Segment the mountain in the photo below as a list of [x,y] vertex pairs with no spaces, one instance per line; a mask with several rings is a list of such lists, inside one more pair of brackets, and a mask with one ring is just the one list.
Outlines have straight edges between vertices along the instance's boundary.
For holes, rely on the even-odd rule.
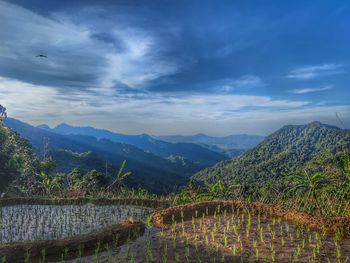
[[[56,172],[67,172],[76,167],[80,167],[87,170],[96,168],[103,172],[105,171],[105,165],[106,161],[110,164],[118,166],[125,160],[127,160],[126,170],[131,171],[133,175],[127,183],[131,186],[135,187],[140,186],[154,192],[160,193],[172,190],[174,187],[184,185],[189,176],[202,169],[203,166],[192,162],[186,159],[181,160],[175,159],[170,160],[144,151],[134,146],[127,144],[114,142],[108,139],[103,138],[101,139],[90,136],[74,135],[62,135],[40,128],[34,127],[30,125],[14,119],[7,118],[5,124],[18,133],[32,144],[35,151],[40,158],[45,154],[50,154],[54,159],[56,163]],[[115,173],[114,168],[111,172]]]
[[[306,125],[293,125],[285,126],[269,136],[261,143],[254,148],[246,152],[237,158],[229,161],[224,161],[219,163],[213,167],[205,169],[196,174],[192,178],[193,184],[208,184],[216,182],[220,179],[226,182],[232,182],[251,186],[264,185],[276,182],[280,179],[293,172],[303,170],[312,164],[319,163],[326,157],[332,157],[341,152],[350,148],[350,130],[345,130],[318,122],[313,122]],[[254,189],[259,192],[259,187]]]
[[238,156],[246,150],[254,147],[261,142],[264,138],[263,136],[242,134],[226,136],[224,137],[216,137],[210,136],[203,134],[195,134],[197,135],[189,136],[176,135],[172,136],[159,136],[155,138],[173,143],[194,143],[202,146],[214,151],[225,154],[231,158]]
[[162,136],[156,137],[166,141],[174,143],[178,142],[197,143],[211,145],[216,145],[224,148],[247,149],[251,148],[255,146],[265,138],[263,136],[255,135],[242,134],[232,135],[221,137],[216,137],[210,136],[203,134],[195,134],[197,135],[189,136],[178,135],[170,136]]
[[116,133],[106,130],[98,129],[91,127],[77,127],[66,124],[63,123],[51,129],[46,125],[37,126],[42,129],[64,135],[85,135],[95,137],[99,139],[107,139],[114,142],[127,144],[135,146],[147,152],[149,152],[161,157],[166,158],[170,156],[178,156],[189,160],[203,167],[211,166],[218,162],[229,158],[225,155],[193,143],[171,143],[159,140],[156,139],[146,134],[136,135],[127,135]]

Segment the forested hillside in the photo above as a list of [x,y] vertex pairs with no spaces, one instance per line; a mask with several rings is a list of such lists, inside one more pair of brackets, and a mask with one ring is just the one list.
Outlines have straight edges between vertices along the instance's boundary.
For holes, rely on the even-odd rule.
[[219,179],[228,182],[234,180],[239,182],[252,181],[264,181],[273,179],[277,179],[297,170],[301,170],[313,162],[320,161],[328,157],[334,156],[350,147],[350,131],[327,125],[318,122],[314,122],[307,125],[290,125],[284,127],[267,137],[264,141],[254,148],[248,151],[241,156],[233,160],[221,162],[213,167],[202,171],[193,176],[193,180],[198,182],[209,183],[215,182]]
[[215,197],[232,198],[240,198],[271,203],[303,210],[312,213],[316,210],[331,215],[339,214],[346,206],[350,197],[350,130],[345,130],[317,122],[313,122],[307,125],[290,125],[282,128],[269,136],[259,145],[233,160],[221,162],[213,167],[205,169],[192,177],[190,187],[202,193],[213,192]]
[[21,138],[18,134],[14,132],[10,129],[3,126],[2,120],[0,118],[0,190],[4,190],[11,181],[16,180],[20,180],[22,176],[30,177],[34,175],[38,166],[38,163],[35,157],[30,144],[25,140]]

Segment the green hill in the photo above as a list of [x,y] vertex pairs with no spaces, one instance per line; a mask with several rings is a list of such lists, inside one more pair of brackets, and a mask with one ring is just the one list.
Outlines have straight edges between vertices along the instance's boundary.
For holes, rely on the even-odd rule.
[[282,128],[269,136],[261,143],[254,148],[246,152],[236,159],[221,162],[213,167],[205,169],[196,174],[192,178],[192,182],[196,185],[209,185],[220,180],[226,183],[234,183],[242,185],[246,188],[245,190],[250,195],[256,196],[263,193],[261,191],[272,191],[273,188],[279,187],[279,192],[284,191],[282,182],[292,173],[302,172],[306,169],[313,171],[330,171],[334,159],[345,150],[350,149],[350,130],[345,130],[317,122],[313,122],[307,125],[290,125]]
[[350,131],[317,122],[313,122],[306,125],[290,125],[282,128],[269,136],[257,146],[238,157],[229,161],[223,161],[212,167],[204,169],[191,177],[190,183],[178,198],[180,203],[196,200],[211,199],[242,199],[269,203],[287,208],[291,208],[310,213],[320,213],[327,216],[350,216]]

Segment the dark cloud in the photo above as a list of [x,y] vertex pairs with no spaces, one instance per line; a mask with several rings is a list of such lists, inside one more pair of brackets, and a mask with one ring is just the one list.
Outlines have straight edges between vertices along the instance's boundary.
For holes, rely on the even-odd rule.
[[[174,111],[179,104],[196,112],[199,107],[206,112],[199,102],[196,109],[191,104],[192,99],[206,102],[216,110],[211,116],[226,116],[235,112],[260,112],[263,108],[278,107],[285,103],[290,107],[304,107],[310,105],[344,106],[349,104],[349,83],[350,37],[348,30],[350,23],[350,4],[345,1],[296,1],[292,2],[260,1],[115,1],[13,0],[4,2],[0,0],[0,76],[5,84],[10,81],[33,84],[29,89],[52,92],[50,99],[57,98],[61,102],[76,103],[83,109],[81,114],[90,114],[91,108],[119,103],[124,106],[117,110],[126,110],[128,106],[147,107],[148,103],[156,109]],[[225,107],[215,108],[219,100],[209,98],[213,95],[246,95],[256,104],[250,105],[249,101],[237,108],[225,100]],[[180,117],[176,114],[159,112],[158,118]],[[132,113],[144,118],[146,113],[140,110]],[[36,58],[36,54],[46,54],[48,58]],[[98,112],[110,116],[106,108]],[[261,97],[269,103],[260,103]],[[235,103],[240,100],[233,97]]]

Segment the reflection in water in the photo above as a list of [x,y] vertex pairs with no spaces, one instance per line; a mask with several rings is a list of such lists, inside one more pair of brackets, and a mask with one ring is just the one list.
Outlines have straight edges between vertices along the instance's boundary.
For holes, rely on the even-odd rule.
[[152,213],[153,209],[149,208],[133,206],[113,205],[98,206],[91,204],[85,205],[21,205],[2,207],[0,210],[0,217],[1,221],[0,228],[0,243],[19,242],[39,240],[52,240],[70,237],[84,233],[88,233],[126,220],[130,216],[140,220],[144,219]]

